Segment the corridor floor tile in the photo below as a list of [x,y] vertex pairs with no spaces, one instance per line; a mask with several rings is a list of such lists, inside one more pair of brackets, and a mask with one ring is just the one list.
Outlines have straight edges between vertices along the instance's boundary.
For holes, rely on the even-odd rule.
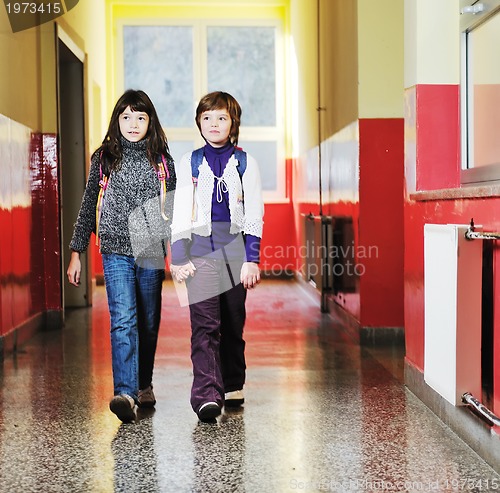
[[137,422],[122,425],[107,407],[112,394],[108,311],[103,287],[97,287],[92,308],[67,311],[65,328],[61,331],[39,333],[14,355],[6,355],[0,375],[0,492],[208,492],[368,492],[401,491],[476,492],[500,490],[500,477],[402,384],[402,349],[373,352],[352,342],[341,325],[319,310],[318,305],[297,282],[265,280],[247,296],[248,321],[245,330],[248,368],[244,407],[235,411],[225,410],[215,424],[200,424],[189,403],[191,380],[189,311],[186,307],[179,307],[173,285],[167,280],[164,285],[162,321],[154,379],[157,409],[139,412]]

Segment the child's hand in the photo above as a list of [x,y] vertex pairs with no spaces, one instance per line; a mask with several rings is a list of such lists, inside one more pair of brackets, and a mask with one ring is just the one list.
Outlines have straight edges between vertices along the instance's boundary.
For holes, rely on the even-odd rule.
[[180,266],[176,265],[170,265],[170,269],[172,276],[176,281],[180,283],[184,281],[189,277],[194,275],[196,269],[190,260],[188,263]]
[[68,266],[67,273],[68,281],[73,285],[78,287],[80,285],[81,265],[80,256],[79,252],[73,251],[71,255],[70,261]]
[[243,285],[247,289],[251,289],[255,287],[260,281],[260,269],[257,263],[251,262],[246,262],[242,264],[240,279]]

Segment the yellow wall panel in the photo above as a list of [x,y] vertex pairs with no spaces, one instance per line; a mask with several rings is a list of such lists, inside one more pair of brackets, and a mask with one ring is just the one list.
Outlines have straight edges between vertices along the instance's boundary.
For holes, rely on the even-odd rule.
[[42,64],[40,59],[38,30],[33,28],[13,34],[5,8],[1,5],[0,11],[0,113],[32,129],[39,129],[41,111],[39,99],[40,73]]
[[359,118],[402,118],[404,113],[403,97],[404,81],[404,3],[399,0],[358,0],[358,34],[359,56]]
[[48,132],[52,133],[57,131],[57,98],[55,24],[59,24],[78,47],[85,53],[86,73],[85,87],[87,96],[87,102],[91,102],[93,92],[88,89],[94,83],[105,88],[106,82],[106,63],[105,10],[103,0],[86,0],[78,3],[73,9],[54,20],[13,34],[5,8],[0,8],[0,101],[0,113],[27,126],[35,131]]
[[321,106],[325,108],[322,113],[323,122],[322,141],[357,120],[358,115],[358,53],[357,2],[341,0],[320,0],[320,69],[321,91]]
[[291,30],[289,39],[290,61],[290,75],[292,88],[290,110],[292,122],[293,156],[299,155],[308,149],[318,144],[318,119],[316,109],[318,104],[317,47],[317,16],[316,3],[308,0],[294,0],[291,5]]
[[405,62],[404,87],[408,88],[418,84],[458,84],[460,80],[460,4],[459,0],[404,0],[405,10],[404,20],[405,28]]

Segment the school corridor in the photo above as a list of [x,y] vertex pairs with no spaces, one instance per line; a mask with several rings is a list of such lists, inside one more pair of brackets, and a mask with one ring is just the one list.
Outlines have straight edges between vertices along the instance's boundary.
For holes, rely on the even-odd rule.
[[[0,493],[159,492],[378,492],[401,491],[473,492],[500,491],[500,234],[500,74],[497,48],[500,44],[500,0],[67,0],[41,3],[35,13],[27,10],[36,3],[5,2],[0,8],[0,488]],[[112,392],[109,315],[104,287],[102,258],[93,236],[83,255],[80,288],[70,285],[66,275],[71,252],[69,246],[85,187],[92,155],[104,140],[114,105],[126,89],[143,89],[153,101],[175,162],[204,143],[194,119],[197,101],[211,91],[227,91],[239,101],[242,111],[238,144],[259,163],[265,209],[260,261],[264,281],[248,296],[246,334],[248,371],[244,407],[235,413],[225,410],[215,425],[201,424],[190,407],[191,365],[188,308],[179,306],[176,289],[169,279],[163,285],[163,314],[154,379],[157,407],[131,424],[121,424],[108,407]]]
[[67,315],[65,329],[36,335],[17,353],[5,358],[0,379],[0,492],[101,492],[201,492],[252,492],[273,493],[298,492],[475,491],[495,491],[500,488],[500,477],[402,384],[404,349],[400,346],[365,348],[353,342],[340,323],[320,311],[317,299],[297,282],[288,280],[265,280],[248,296],[248,322],[246,328],[248,374],[245,405],[239,410],[225,411],[215,424],[202,424],[190,408],[189,309],[180,307],[171,281],[165,281],[159,347],[153,382],[158,402],[154,411],[140,411],[136,423],[123,424],[107,409],[112,390],[108,315],[104,288],[96,288],[93,308],[72,310]]

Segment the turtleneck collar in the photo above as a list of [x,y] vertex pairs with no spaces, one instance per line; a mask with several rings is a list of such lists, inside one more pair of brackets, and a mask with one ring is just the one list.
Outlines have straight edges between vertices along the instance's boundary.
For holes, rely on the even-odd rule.
[[213,172],[217,176],[221,177],[226,165],[234,151],[234,146],[229,140],[223,147],[216,148],[207,143],[204,147],[204,153],[208,163]]
[[121,136],[120,139],[122,149],[126,149],[137,150],[141,151],[146,150],[147,146],[147,138],[145,138],[137,142],[132,142],[125,138],[126,137]]
[[205,144],[205,151],[207,151],[210,153],[215,155],[219,155],[219,156],[224,154],[230,150],[234,150],[234,147],[232,143],[228,140],[228,141],[225,145],[221,147],[217,147],[217,148],[212,146],[208,143]]

